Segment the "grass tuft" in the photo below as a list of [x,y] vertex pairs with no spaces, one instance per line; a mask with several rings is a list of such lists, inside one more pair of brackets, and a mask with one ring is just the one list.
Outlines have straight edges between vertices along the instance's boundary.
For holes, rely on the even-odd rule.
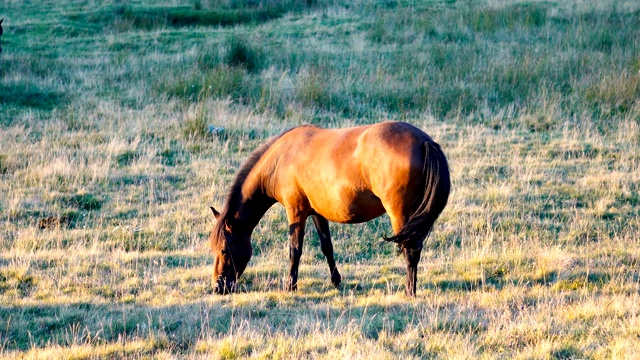
[[624,115],[640,106],[640,72],[623,72],[618,74],[614,74],[605,77],[600,81],[585,89],[585,98],[601,115],[608,116],[612,116],[618,114]]
[[558,360],[562,360],[579,359],[584,357],[583,353],[575,345],[569,344],[565,344],[551,351],[551,359]]
[[463,21],[475,32],[494,32],[504,29],[514,31],[517,27],[528,28],[534,28],[542,26],[546,24],[548,17],[548,10],[546,6],[535,4],[515,4],[502,7],[485,9],[475,9],[464,14]]
[[55,197],[55,201],[59,203],[64,207],[69,208],[76,208],[76,209],[89,211],[101,209],[103,204],[104,200],[97,196],[93,194],[89,193],[80,193],[71,195],[67,194],[62,194]]
[[8,156],[4,154],[0,154],[0,175],[5,174],[9,172],[10,165],[9,163]]
[[171,97],[178,97],[193,101],[200,99],[212,98],[217,99],[225,99],[230,98],[235,100],[239,100],[243,99],[247,92],[244,81],[245,69],[220,65],[202,74],[194,74],[187,78],[183,78],[176,81],[171,81],[170,79],[162,80],[155,87],[157,92],[161,94],[165,94]]
[[200,102],[195,108],[195,112],[189,115],[185,121],[182,127],[182,134],[187,138],[205,139],[210,137],[211,135],[210,131],[209,131],[207,122],[208,118],[208,114],[207,109],[204,102]]
[[228,41],[228,51],[225,60],[226,64],[231,67],[240,67],[245,69],[250,72],[257,71],[260,67],[261,58],[262,56],[259,51],[248,44],[248,41],[238,36],[232,36]]
[[131,164],[138,156],[134,151],[130,150],[126,150],[116,156],[116,161],[119,166],[127,166]]

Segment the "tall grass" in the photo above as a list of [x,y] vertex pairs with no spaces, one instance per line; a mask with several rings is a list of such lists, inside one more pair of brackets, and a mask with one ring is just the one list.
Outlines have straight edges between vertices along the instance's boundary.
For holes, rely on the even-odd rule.
[[[182,357],[187,358],[364,358],[635,358],[638,352],[638,262],[640,166],[639,6],[635,2],[563,3],[558,2],[248,1],[70,2],[7,2],[0,3],[0,17],[5,17],[0,76],[0,356],[8,358]],[[423,251],[416,300],[403,297],[404,265],[392,247],[381,239],[391,231],[387,217],[357,225],[330,224],[344,285],[333,289],[317,237],[309,226],[298,293],[283,292],[288,264],[288,223],[279,205],[268,211],[253,235],[254,255],[235,295],[223,297],[212,295],[210,258],[206,239],[213,222],[208,206],[223,204],[226,191],[243,159],[267,138],[303,122],[336,128],[386,120],[405,120],[422,128],[441,144],[452,168],[453,194]]]

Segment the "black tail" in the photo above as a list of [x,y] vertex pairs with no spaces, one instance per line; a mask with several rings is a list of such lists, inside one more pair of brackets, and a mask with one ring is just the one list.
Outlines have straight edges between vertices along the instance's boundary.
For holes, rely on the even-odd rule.
[[413,248],[415,243],[421,244],[431,230],[434,223],[446,205],[447,203],[450,191],[450,174],[446,158],[442,151],[437,143],[430,141],[424,143],[426,153],[423,167],[424,191],[422,198],[417,198],[414,209],[407,222],[397,235],[387,238],[385,236],[385,240],[397,243],[401,247],[409,246]]

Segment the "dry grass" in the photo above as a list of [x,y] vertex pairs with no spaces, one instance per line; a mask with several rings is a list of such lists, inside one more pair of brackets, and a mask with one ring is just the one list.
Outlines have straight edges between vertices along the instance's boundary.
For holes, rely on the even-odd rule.
[[[156,21],[157,13],[178,6],[175,17],[199,11],[236,11],[232,1],[168,1],[149,11],[144,1],[122,9],[117,4],[70,0],[44,4],[9,1],[0,5],[5,21],[0,71],[0,356],[6,358],[438,358],[637,358],[640,352],[639,292],[640,232],[640,93],[637,56],[639,15],[635,2],[564,5],[544,2],[386,2],[293,1],[293,11],[231,27],[211,26],[205,12],[195,27]],[[406,120],[422,128],[442,145],[452,167],[453,193],[422,254],[417,299],[403,297],[404,267],[393,246],[381,240],[390,230],[387,218],[360,225],[330,225],[344,285],[332,288],[317,237],[309,226],[297,294],[282,291],[288,263],[287,223],[279,205],[268,212],[254,233],[254,256],[236,294],[218,297],[211,292],[211,260],[205,239],[213,223],[208,205],[221,205],[234,173],[249,152],[272,135],[304,122],[336,127],[373,122],[388,118]],[[261,10],[244,1],[238,8]],[[226,129],[213,134],[209,126]]]

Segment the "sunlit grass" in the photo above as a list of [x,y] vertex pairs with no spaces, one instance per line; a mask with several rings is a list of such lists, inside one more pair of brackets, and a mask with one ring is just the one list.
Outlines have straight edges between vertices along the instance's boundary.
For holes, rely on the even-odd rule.
[[[475,2],[205,1],[137,2],[130,4],[71,0],[48,3],[7,1],[0,5],[0,17],[5,17],[0,72],[0,356],[8,358],[384,358],[636,358],[639,352],[638,294],[640,179],[640,107],[638,5],[633,2],[564,3],[530,2]],[[453,186],[450,201],[424,245],[416,300],[403,296],[404,266],[394,247],[381,239],[391,231],[387,217],[359,225],[330,224],[343,285],[333,288],[316,233],[308,226],[298,293],[283,292],[288,265],[288,227],[282,206],[276,205],[265,216],[252,236],[254,255],[235,295],[214,296],[207,235],[214,222],[208,206],[221,206],[228,187],[245,156],[268,138],[302,122],[337,128],[387,119],[406,120],[428,132],[443,148],[451,166]]]

